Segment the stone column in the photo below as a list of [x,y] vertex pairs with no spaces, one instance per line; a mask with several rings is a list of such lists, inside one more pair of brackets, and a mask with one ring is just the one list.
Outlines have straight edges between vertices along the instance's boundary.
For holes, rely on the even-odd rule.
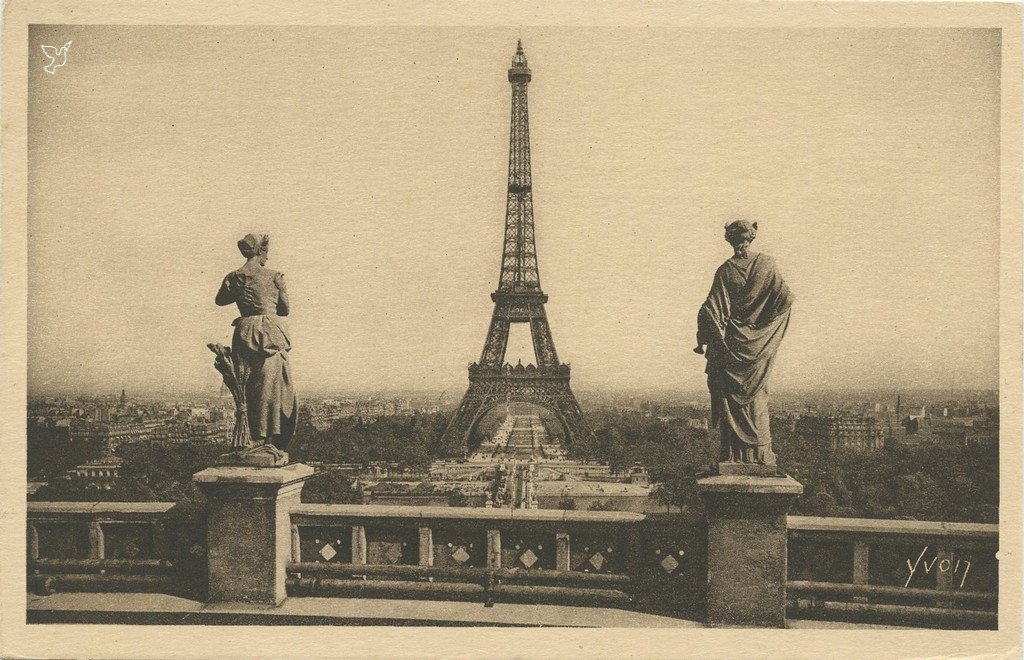
[[208,584],[209,600],[213,602],[246,602],[278,606],[285,600],[286,567],[290,557],[292,544],[290,514],[292,507],[298,504],[304,481],[315,472],[312,467],[300,463],[277,467],[260,468],[225,466],[211,467],[194,475],[193,479],[206,497]]
[[712,626],[785,627],[787,563],[787,513],[793,501],[804,489],[800,483],[788,476],[720,475],[698,479],[698,486],[708,515],[708,568],[707,623]]

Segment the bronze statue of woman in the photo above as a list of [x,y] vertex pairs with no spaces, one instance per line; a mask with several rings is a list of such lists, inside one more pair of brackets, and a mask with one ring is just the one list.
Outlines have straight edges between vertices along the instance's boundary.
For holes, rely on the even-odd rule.
[[287,463],[286,449],[295,429],[297,406],[288,360],[291,344],[281,317],[289,315],[289,302],[283,274],[265,267],[269,252],[269,236],[249,234],[236,243],[246,263],[225,277],[215,300],[220,307],[236,303],[240,316],[233,321],[234,329],[230,357],[237,392],[235,401],[241,403],[239,410],[244,412],[251,438],[251,447],[238,452],[237,456],[243,464],[282,466]]
[[707,360],[706,372],[711,399],[712,425],[721,429],[722,442],[719,471],[724,463],[758,464],[774,468],[777,459],[772,451],[768,405],[768,382],[775,356],[787,329],[794,297],[770,256],[750,252],[749,247],[756,236],[758,224],[737,220],[726,225],[725,238],[734,248],[734,255],[718,268],[709,295],[698,313],[696,353],[705,353]]

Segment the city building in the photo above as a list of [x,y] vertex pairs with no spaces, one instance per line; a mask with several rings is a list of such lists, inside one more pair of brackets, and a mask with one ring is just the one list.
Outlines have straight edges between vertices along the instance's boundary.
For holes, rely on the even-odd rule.
[[115,457],[105,457],[71,468],[66,472],[65,477],[69,479],[80,479],[102,489],[109,489],[122,474],[122,460]]
[[999,439],[999,429],[998,424],[993,424],[989,422],[975,424],[966,429],[963,438],[963,445],[966,447],[998,447]]
[[820,440],[826,442],[834,450],[870,451],[883,449],[885,445],[885,436],[882,426],[878,420],[870,417],[848,414],[837,414],[833,415],[803,415],[796,422],[796,431],[805,440]]

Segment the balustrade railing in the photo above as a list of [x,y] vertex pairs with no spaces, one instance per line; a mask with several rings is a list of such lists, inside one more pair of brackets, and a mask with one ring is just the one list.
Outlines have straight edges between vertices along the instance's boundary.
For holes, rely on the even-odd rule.
[[[312,595],[471,600],[488,605],[505,602],[548,603],[638,609],[703,620],[708,576],[706,523],[678,514],[638,514],[619,512],[354,505],[300,504],[290,510],[291,540],[287,590],[292,597]],[[788,617],[960,628],[996,628],[998,600],[998,525],[788,516]],[[167,503],[98,503],[30,502],[28,506],[28,586],[30,591],[161,592],[204,600],[207,574],[204,510]]]
[[995,628],[997,624],[998,587],[998,525],[985,524],[790,516],[788,520],[789,536],[788,580],[789,616],[794,617],[963,628]]
[[344,505],[303,505],[293,511],[289,592],[296,595],[316,594],[474,600],[490,605],[496,602],[554,602],[577,605],[622,606],[665,609],[696,617],[700,615],[706,571],[703,528],[679,516],[654,516],[619,512]]
[[138,592],[159,592],[202,598],[205,575],[205,532],[201,510],[168,503],[31,502],[28,506],[27,550],[28,588],[34,593],[47,594],[55,591]]

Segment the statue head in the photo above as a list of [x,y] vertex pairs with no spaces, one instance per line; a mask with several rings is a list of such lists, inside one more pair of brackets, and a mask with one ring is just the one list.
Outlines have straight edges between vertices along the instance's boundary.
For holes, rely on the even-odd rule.
[[247,259],[258,257],[261,265],[265,264],[267,260],[269,252],[269,236],[264,234],[248,234],[236,243],[242,255]]
[[750,244],[756,237],[758,226],[756,221],[752,223],[742,219],[733,221],[725,225],[725,238],[739,254],[745,253]]

